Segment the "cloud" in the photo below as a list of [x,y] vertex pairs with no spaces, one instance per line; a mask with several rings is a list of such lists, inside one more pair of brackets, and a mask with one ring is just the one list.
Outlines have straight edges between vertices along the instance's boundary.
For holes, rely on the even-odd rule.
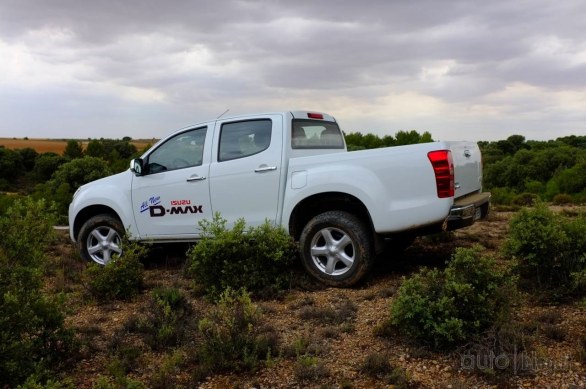
[[331,112],[351,129],[387,133],[405,129],[429,130],[437,138],[499,139],[524,130],[526,138],[548,138],[585,131],[583,94],[586,88],[586,36],[582,18],[586,8],[581,0],[570,0],[554,3],[548,0],[475,2],[461,0],[404,2],[376,0],[360,2],[255,0],[207,1],[178,0],[164,3],[152,0],[85,2],[73,1],[8,0],[0,3],[0,107],[0,136],[14,136],[28,130],[30,136],[53,137],[93,136],[116,137],[122,132],[135,137],[162,136],[161,131],[193,121],[209,119],[230,108],[231,112],[307,108]]

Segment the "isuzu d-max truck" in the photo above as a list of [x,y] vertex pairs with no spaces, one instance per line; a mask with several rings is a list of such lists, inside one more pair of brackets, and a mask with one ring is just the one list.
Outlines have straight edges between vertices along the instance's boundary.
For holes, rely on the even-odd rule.
[[78,245],[82,258],[105,265],[120,249],[121,235],[127,230],[132,239],[154,242],[198,241],[198,220],[212,218],[217,211],[230,223],[241,218],[254,227],[268,220],[285,228],[299,244],[301,260],[308,272],[326,284],[344,286],[355,284],[368,272],[378,249],[388,240],[407,243],[417,236],[468,226],[488,214],[490,194],[482,191],[481,155],[477,144],[469,142],[438,142],[351,152],[347,151],[342,131],[333,117],[324,113],[296,111],[258,114],[212,120],[184,128],[159,141],[141,157],[132,161],[127,171],[86,184],[78,189],[69,208],[70,237]]

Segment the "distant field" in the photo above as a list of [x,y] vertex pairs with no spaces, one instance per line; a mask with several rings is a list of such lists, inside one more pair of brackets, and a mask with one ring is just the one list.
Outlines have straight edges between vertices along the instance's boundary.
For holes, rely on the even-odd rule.
[[[22,139],[0,138],[0,147],[3,146],[9,149],[15,149],[32,148],[39,153],[52,152],[59,154],[63,154],[67,144],[67,140],[55,139]],[[149,144],[155,144],[156,140],[152,141],[142,140],[131,141],[139,151]],[[89,141],[81,141],[84,149],[87,145]]]

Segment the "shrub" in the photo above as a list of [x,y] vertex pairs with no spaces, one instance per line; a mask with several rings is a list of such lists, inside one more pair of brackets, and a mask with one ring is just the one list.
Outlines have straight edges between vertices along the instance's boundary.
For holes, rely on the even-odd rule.
[[274,330],[262,325],[261,320],[262,316],[257,307],[251,302],[250,295],[244,290],[237,291],[227,288],[220,296],[217,304],[206,317],[199,321],[199,328],[204,338],[197,350],[197,356],[200,366],[200,374],[206,374],[213,371],[255,371],[259,361],[271,359],[271,354],[277,350],[277,336]]
[[45,183],[36,185],[34,196],[37,198],[43,198],[55,201],[59,218],[61,222],[66,222],[69,203],[71,202],[74,192],[82,185],[87,183],[112,174],[112,172],[105,161],[100,158],[90,157],[83,157],[74,159],[59,166],[52,176],[50,180]]
[[514,192],[510,189],[506,188],[492,188],[491,191],[492,196],[491,197],[491,202],[496,205],[511,205],[512,201],[515,196]]
[[104,266],[94,263],[90,263],[84,272],[83,276],[87,284],[90,293],[100,301],[108,301],[116,299],[124,300],[130,299],[138,294],[142,288],[144,275],[144,267],[140,260],[146,256],[148,250],[146,247],[135,242],[131,242],[125,237],[122,246],[123,256],[116,256]]
[[177,388],[181,387],[176,381],[178,374],[185,365],[184,356],[181,351],[177,350],[172,353],[164,356],[160,367],[156,373],[152,377],[149,383],[149,387],[155,389]]
[[294,370],[296,378],[301,381],[314,381],[320,378],[327,377],[329,373],[323,362],[321,362],[317,356],[307,355],[303,355],[298,357]]
[[148,307],[144,315],[135,320],[130,330],[139,332],[145,334],[145,342],[153,349],[157,350],[175,346],[181,342],[184,338],[188,329],[192,323],[191,317],[192,311],[190,304],[180,290],[173,288],[156,288],[152,293]]
[[553,204],[559,205],[570,204],[572,203],[572,198],[570,195],[566,194],[558,194],[554,196],[552,200]]
[[389,355],[382,353],[378,353],[369,353],[362,364],[360,370],[368,375],[372,377],[381,377],[391,372],[392,368]]
[[283,228],[273,226],[267,221],[260,226],[246,228],[244,219],[237,220],[232,229],[226,229],[227,220],[221,218],[219,214],[215,214],[212,221],[204,220],[199,223],[202,234],[202,240],[189,250],[187,255],[189,263],[188,273],[211,297],[216,298],[225,288],[230,287],[236,289],[245,288],[252,293],[269,295],[282,290],[288,286],[290,279],[288,268],[294,258],[295,246],[292,239]]
[[581,285],[580,272],[584,271],[586,264],[586,220],[583,216],[571,219],[555,214],[544,204],[538,204],[534,209],[522,209],[510,222],[510,232],[504,246],[504,252],[508,257],[516,259],[517,263],[516,269],[521,276],[530,281],[534,282],[537,287],[541,289],[545,288],[563,294],[569,293]]
[[73,333],[64,326],[64,317],[61,306],[57,302],[44,297],[42,293],[45,253],[52,238],[52,213],[43,200],[36,202],[28,198],[15,202],[6,215],[0,218],[0,293],[0,386],[15,386],[24,382],[27,377],[34,375],[35,379],[26,382],[42,381],[50,370],[58,369],[66,358],[71,356],[75,349]]
[[522,206],[532,206],[539,200],[539,196],[533,193],[523,193],[516,195],[512,200],[511,204],[513,205]]
[[468,339],[472,336],[480,333],[499,321],[505,320],[509,313],[508,309],[514,295],[514,278],[506,271],[499,269],[491,258],[481,255],[481,248],[477,245],[473,248],[458,248],[444,271],[424,269],[402,284],[391,307],[391,322],[400,332],[434,348],[451,347]]
[[384,353],[369,353],[366,357],[360,368],[361,371],[374,378],[380,378],[384,379],[396,389],[409,387],[409,378],[406,372],[402,368],[392,366],[389,360],[390,358],[388,354]]

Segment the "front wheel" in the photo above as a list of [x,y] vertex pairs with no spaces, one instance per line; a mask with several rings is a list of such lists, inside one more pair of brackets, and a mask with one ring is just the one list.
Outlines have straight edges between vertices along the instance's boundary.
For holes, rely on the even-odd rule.
[[304,228],[301,234],[300,241],[301,258],[304,266],[310,274],[319,280],[329,285],[336,286],[349,286],[357,283],[370,270],[373,260],[373,246],[370,231],[359,218],[347,212],[341,211],[328,211],[314,217]]
[[97,263],[101,265],[105,265],[112,259],[114,254],[122,255],[121,243],[121,239],[124,229],[120,221],[111,215],[107,214],[101,214],[88,219],[83,225],[80,230],[77,241],[82,258],[88,261]]

